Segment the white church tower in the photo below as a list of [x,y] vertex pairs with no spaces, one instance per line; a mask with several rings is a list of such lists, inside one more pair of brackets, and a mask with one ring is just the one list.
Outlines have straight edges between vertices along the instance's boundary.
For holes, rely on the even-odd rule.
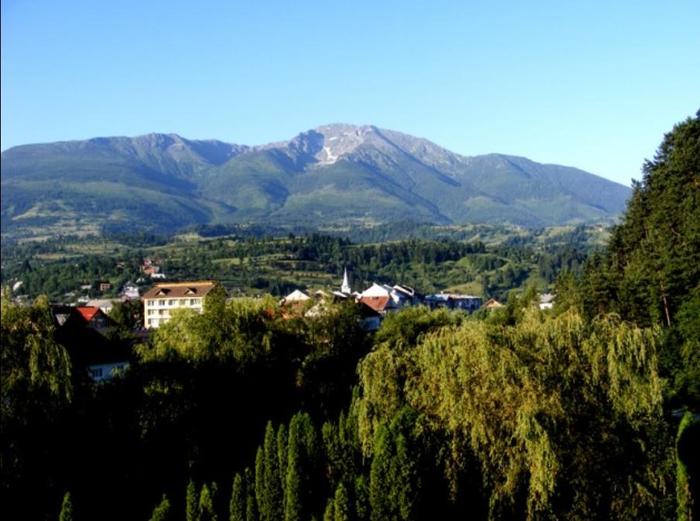
[[346,267],[344,271],[343,281],[341,287],[341,292],[346,294],[350,294],[352,293],[351,288],[349,284],[347,271]]

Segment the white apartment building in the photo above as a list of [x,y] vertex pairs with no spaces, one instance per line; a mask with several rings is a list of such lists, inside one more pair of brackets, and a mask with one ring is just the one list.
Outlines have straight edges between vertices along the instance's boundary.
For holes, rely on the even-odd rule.
[[171,311],[178,309],[192,309],[200,313],[204,311],[204,301],[207,295],[215,288],[219,286],[217,282],[209,281],[197,281],[193,282],[158,283],[143,295],[144,307],[144,327],[149,328],[156,328],[171,319]]

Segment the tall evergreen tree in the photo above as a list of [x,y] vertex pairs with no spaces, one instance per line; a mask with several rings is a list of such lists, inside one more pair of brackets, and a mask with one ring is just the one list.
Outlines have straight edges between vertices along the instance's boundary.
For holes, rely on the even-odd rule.
[[70,492],[66,492],[64,495],[59,516],[59,521],[73,521],[73,509],[72,500]]
[[366,476],[362,474],[355,479],[354,489],[355,505],[355,513],[358,520],[361,521],[368,520],[370,517],[369,492]]
[[187,485],[185,501],[185,521],[199,521],[198,495],[196,487],[193,481],[191,479]]
[[258,521],[259,517],[258,516],[255,497],[250,491],[247,496],[246,505],[246,521]]
[[334,501],[333,501],[335,510],[334,515],[334,521],[349,521],[353,518],[351,501],[346,488],[342,482],[338,486],[335,492]]
[[403,408],[389,424],[381,427],[378,432],[371,466],[369,492],[372,521],[380,521],[386,519],[410,520],[414,518],[417,504],[420,500],[420,476],[418,471],[419,459],[413,443],[413,430],[416,414],[408,408]]
[[316,505],[318,492],[318,457],[319,449],[317,435],[310,417],[307,413],[298,413],[291,419],[289,430],[286,485],[285,512],[285,521],[298,521],[309,518],[314,510],[322,508]]
[[218,517],[216,514],[214,504],[214,497],[216,489],[216,485],[212,485],[211,488],[205,483],[201,488],[198,506],[198,521],[217,521]]
[[229,507],[229,521],[246,521],[246,499],[247,497],[245,485],[243,478],[240,473],[236,473],[233,480],[231,497]]
[[267,521],[266,512],[264,508],[265,484],[265,479],[264,464],[265,460],[264,455],[264,450],[263,446],[259,446],[256,453],[255,464],[255,481],[254,490],[258,514],[261,521]]
[[263,498],[260,507],[261,516],[264,521],[273,521],[282,519],[284,515],[283,510],[283,497],[280,472],[279,469],[279,460],[277,440],[276,434],[271,422],[268,422],[266,428],[263,449],[263,477],[264,481],[263,488]]
[[249,467],[246,467],[244,474],[244,478],[246,493],[246,521],[259,521],[257,502],[255,495],[255,482],[253,470]]
[[154,509],[151,516],[150,521],[166,521],[170,519],[171,513],[171,505],[169,500],[164,493],[160,502]]
[[325,510],[324,509],[323,521],[335,521],[335,509],[334,502],[333,498],[330,498],[327,503]]
[[[621,222],[613,231],[604,257],[588,270],[584,282],[584,306],[589,315],[612,311],[641,326],[660,325],[666,327],[666,338],[660,349],[660,364],[662,375],[669,378],[673,398],[687,405],[700,406],[700,390],[690,382],[700,380],[700,357],[691,355],[697,350],[687,348],[695,342],[685,334],[687,321],[684,312],[696,291],[700,291],[700,110],[695,116],[677,125],[664,138],[654,158],[644,164],[642,181],[634,183],[633,193]],[[690,320],[694,322],[698,319],[694,314]]]
[[286,485],[287,463],[287,430],[285,424],[280,424],[277,434],[277,448],[279,471],[284,503],[284,498]]

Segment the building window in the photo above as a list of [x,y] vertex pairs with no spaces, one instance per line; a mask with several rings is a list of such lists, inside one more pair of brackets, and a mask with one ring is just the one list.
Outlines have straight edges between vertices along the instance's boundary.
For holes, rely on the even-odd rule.
[[175,305],[175,301],[171,299],[172,300],[168,300],[168,306],[173,306]]

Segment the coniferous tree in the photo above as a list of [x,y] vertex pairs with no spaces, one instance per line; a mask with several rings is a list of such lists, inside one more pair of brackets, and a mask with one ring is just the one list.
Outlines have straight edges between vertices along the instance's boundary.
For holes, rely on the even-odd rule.
[[314,509],[314,504],[318,490],[313,490],[317,487],[316,479],[319,449],[317,435],[309,415],[305,413],[299,413],[292,418],[289,429],[286,486],[285,511],[285,521],[298,521],[309,518]]
[[171,511],[171,505],[169,500],[164,493],[160,502],[154,509],[151,516],[150,521],[166,521],[170,519]]
[[325,510],[324,509],[323,521],[335,521],[335,509],[334,502],[333,498],[330,498],[327,503]]
[[199,517],[198,498],[196,486],[192,480],[190,480],[187,485],[185,501],[185,517],[186,521],[199,521]]
[[64,495],[59,516],[59,521],[73,521],[73,509],[72,500],[70,492],[66,492]]
[[214,497],[216,490],[216,485],[214,484],[210,487],[205,483],[201,488],[198,506],[198,521],[217,521],[218,517],[216,514],[214,506]]
[[410,520],[415,517],[416,504],[419,500],[420,480],[415,453],[412,449],[411,432],[416,413],[404,407],[389,424],[381,427],[378,431],[374,457],[371,466],[369,492],[372,520],[380,521],[386,519]]
[[255,495],[255,483],[253,470],[249,467],[246,467],[244,474],[244,478],[246,493],[246,521],[259,521],[257,502]]
[[279,458],[276,434],[271,422],[267,422],[263,450],[263,477],[264,481],[263,488],[263,498],[260,507],[261,516],[263,520],[272,521],[278,520],[283,518],[283,497],[279,467]]
[[[633,193],[620,224],[614,228],[604,255],[591,261],[583,279],[584,310],[590,317],[605,311],[619,313],[624,319],[645,327],[657,325],[666,327],[666,337],[660,348],[660,368],[662,375],[669,379],[669,397],[678,403],[697,407],[700,402],[700,388],[692,383],[700,380],[700,357],[696,355],[698,343],[684,333],[688,323],[683,312],[692,300],[694,292],[700,291],[700,112],[677,125],[664,138],[653,160],[644,163],[642,182],[634,182]],[[697,323],[697,313],[690,318],[691,323]]]
[[341,445],[336,425],[330,422],[325,422],[322,426],[321,432],[324,450],[328,463],[329,468],[328,483],[331,491],[335,490],[338,480],[344,476],[343,469],[343,448]]
[[333,502],[335,511],[334,514],[334,521],[350,521],[352,518],[352,505],[346,488],[342,482],[338,486],[336,490]]
[[259,517],[258,516],[255,497],[250,491],[247,496],[246,505],[246,521],[258,521]]
[[366,476],[362,474],[355,479],[354,489],[355,505],[355,513],[358,520],[368,520],[370,516],[369,493]]
[[245,485],[243,478],[240,473],[236,473],[233,480],[231,498],[229,506],[229,521],[246,521],[246,499],[247,497]]
[[301,461],[303,454],[299,431],[299,423],[296,416],[290,422],[287,465],[287,474],[285,478],[285,497],[284,501],[285,509],[285,521],[300,521],[304,519],[303,500],[303,490]]
[[260,521],[268,521],[264,501],[265,491],[264,452],[263,446],[259,446],[256,453],[255,464],[255,472],[254,491],[257,509]]
[[283,500],[283,509],[284,507],[284,501],[286,480],[287,468],[287,431],[285,425],[281,424],[277,433],[277,448],[279,471]]

